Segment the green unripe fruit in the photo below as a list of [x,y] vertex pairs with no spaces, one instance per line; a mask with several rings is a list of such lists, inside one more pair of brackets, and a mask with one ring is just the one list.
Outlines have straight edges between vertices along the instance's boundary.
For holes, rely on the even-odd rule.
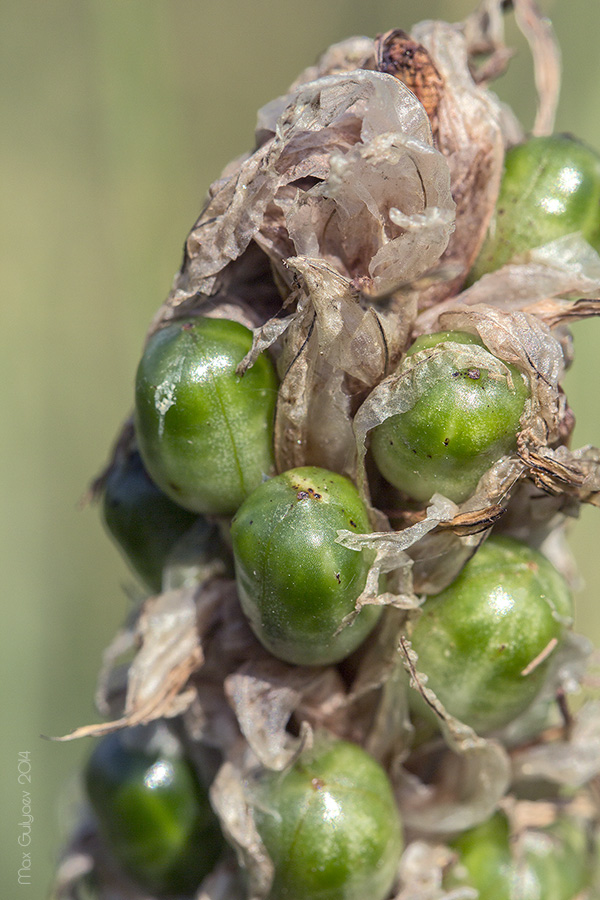
[[218,821],[210,806],[207,795],[188,762],[181,756],[129,746],[125,735],[117,732],[101,739],[90,756],[85,772],[85,782],[88,796],[97,819],[100,833],[124,872],[150,892],[160,894],[191,893],[212,869],[220,855],[224,844]]
[[383,769],[357,745],[339,741],[331,741],[302,756],[288,773],[267,773],[258,787],[254,816],[259,833],[273,862],[275,874],[268,900],[385,900],[392,885],[402,849],[401,825],[389,779]]
[[489,231],[469,278],[471,284],[487,273],[496,270],[510,261],[512,257],[571,233],[579,232],[596,250],[600,250],[600,156],[594,151],[570,136],[560,135],[534,137],[508,150],[505,159],[505,169],[494,215]]
[[[520,420],[530,388],[517,368],[509,364],[499,368],[499,360],[485,349],[478,338],[462,332],[443,332],[418,338],[400,366],[400,373],[419,370],[415,401],[411,407],[388,418],[371,432],[371,449],[376,465],[389,483],[419,501],[427,501],[437,491],[458,504],[468,498],[474,491],[480,478],[500,457],[515,451]],[[470,358],[469,347],[474,347]]]
[[[134,452],[115,465],[109,473],[104,486],[103,499],[103,515],[108,530],[133,568],[151,590],[157,592],[161,589],[163,568],[171,552],[177,543],[199,520],[197,515],[186,510],[171,501],[153,482],[146,471],[138,453]],[[207,541],[215,530],[206,523]]]
[[252,333],[239,323],[223,319],[197,318],[174,323],[157,332],[150,338],[137,370],[135,424],[138,444],[145,466],[158,486],[179,505],[199,513],[231,515],[271,469],[273,462],[273,418],[278,386],[276,374],[269,359],[262,354],[242,378],[235,374],[236,368],[251,347]]
[[364,588],[373,552],[351,550],[336,542],[337,532],[344,529],[358,533],[367,533],[371,531],[366,509],[354,485],[341,475],[314,466],[290,470],[263,483],[251,494],[234,517],[231,531],[239,596],[243,610],[259,640],[276,657],[291,663],[311,665],[329,664],[344,658],[364,640],[379,618],[381,607],[364,607],[353,622],[338,631],[345,617],[353,612],[356,600]]
[[451,714],[482,734],[504,727],[526,709],[535,698],[543,684],[553,652],[572,619],[572,602],[566,583],[546,558],[520,541],[505,537],[492,537],[485,542],[455,580],[444,590],[426,601],[411,636],[412,645],[418,656],[418,670],[427,675],[427,683]]
[[565,817],[560,818],[553,824],[545,828],[528,830],[521,839],[518,854],[513,851],[508,822],[504,815],[497,813],[489,821],[466,832],[450,844],[459,853],[459,859],[447,879],[447,887],[473,886],[485,900],[574,900],[590,882],[592,865],[591,855],[585,830],[576,822]]

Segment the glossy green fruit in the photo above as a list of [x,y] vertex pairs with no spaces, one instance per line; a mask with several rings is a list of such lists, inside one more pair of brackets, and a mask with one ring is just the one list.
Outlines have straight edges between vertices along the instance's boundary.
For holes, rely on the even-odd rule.
[[150,338],[137,370],[135,426],[138,444],[144,463],[153,480],[176,503],[197,513],[232,515],[245,498],[270,471],[273,463],[273,420],[278,384],[274,369],[269,359],[263,354],[242,378],[234,371],[251,347],[252,333],[239,323],[223,319],[195,318],[170,324]]
[[381,607],[366,606],[349,625],[337,633],[344,618],[354,610],[356,600],[365,586],[372,553],[348,549],[336,542],[338,530],[346,529],[358,533],[367,533],[371,531],[366,509],[354,485],[341,475],[315,467],[305,467],[288,471],[261,484],[242,505],[232,522],[232,536],[238,591],[243,610],[259,640],[276,657],[291,663],[317,665],[333,663],[345,657],[361,643],[374,626],[381,612]]
[[[103,501],[103,515],[108,530],[128,561],[150,590],[157,592],[161,590],[163,568],[170,554],[180,539],[199,521],[199,517],[174,503],[153,483],[145,469],[138,452],[133,452],[114,466],[109,473],[104,486]],[[207,541],[215,537],[215,528],[205,523]]]
[[182,757],[129,745],[132,734],[116,732],[100,740],[88,760],[85,775],[87,793],[98,822],[100,833],[124,872],[148,891],[160,894],[191,893],[212,869],[223,848],[223,840],[218,821],[210,806],[207,795],[188,762]]
[[259,786],[254,814],[259,833],[273,862],[275,874],[268,900],[385,900],[392,885],[402,849],[401,824],[389,779],[378,763],[356,745],[339,741],[329,741],[303,754],[289,772],[266,774]]
[[464,833],[450,845],[459,853],[459,859],[447,879],[447,887],[468,886],[476,888],[484,900],[574,900],[589,883],[592,872],[592,858],[585,829],[575,821],[562,817],[549,827],[527,831],[520,844],[522,851],[518,856],[513,850],[510,838],[508,821],[503,814],[497,813],[487,822]]
[[573,232],[581,232],[583,236],[596,250],[600,250],[600,155],[569,135],[560,135],[535,137],[508,150],[505,159],[505,169],[494,216],[486,239],[469,277],[471,283],[506,264],[514,256]]
[[[404,359],[400,371],[419,370],[416,400],[411,408],[390,417],[371,432],[371,449],[376,465],[389,483],[418,501],[428,501],[436,491],[459,504],[474,492],[480,477],[501,457],[515,451],[520,420],[530,389],[523,375],[512,365],[506,365],[510,378],[498,372],[498,360],[485,350],[480,340],[472,335],[460,332],[442,332],[418,338]],[[476,354],[471,361],[464,348],[471,344]],[[453,345],[460,348],[453,352]]]
[[433,690],[451,714],[481,733],[493,731],[509,723],[529,706],[542,686],[554,651],[572,620],[572,604],[569,591],[563,579],[546,558],[520,541],[505,537],[491,537],[481,547],[456,579],[443,591],[427,600],[411,636],[412,645],[418,656],[418,670],[428,676],[427,686]]

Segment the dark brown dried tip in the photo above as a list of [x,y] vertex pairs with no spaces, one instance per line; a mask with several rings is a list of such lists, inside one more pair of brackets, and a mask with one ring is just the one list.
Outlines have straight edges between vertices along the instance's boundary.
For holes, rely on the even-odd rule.
[[[481,509],[468,512],[460,513],[448,522],[440,522],[433,533],[443,530],[450,531],[460,536],[476,534],[483,532],[497,524],[506,511],[506,507],[498,504],[493,504]],[[400,521],[403,528],[408,527],[426,519],[427,514],[426,510],[412,511],[393,511],[385,510],[386,515],[393,520],[397,528]]]
[[393,76],[405,84],[417,97],[425,109],[435,132],[437,126],[437,109],[440,102],[443,86],[443,81],[426,48],[421,44],[413,40],[408,33],[400,29],[394,29],[376,38],[375,46],[377,71]]

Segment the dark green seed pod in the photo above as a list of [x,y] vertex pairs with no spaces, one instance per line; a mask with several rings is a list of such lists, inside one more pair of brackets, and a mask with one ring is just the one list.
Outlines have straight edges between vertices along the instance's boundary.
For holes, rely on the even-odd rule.
[[273,862],[275,874],[268,900],[385,900],[392,885],[402,849],[401,823],[389,780],[383,769],[357,745],[339,741],[317,742],[315,751],[305,752],[287,773],[266,773],[258,786],[254,815],[259,833]]
[[342,475],[315,467],[303,467],[286,472],[261,484],[242,505],[232,522],[232,537],[238,590],[243,610],[258,638],[273,655],[288,662],[310,665],[330,664],[344,658],[360,644],[375,625],[382,609],[374,606],[364,607],[353,622],[339,630],[344,619],[353,612],[356,600],[364,587],[373,553],[348,549],[336,542],[337,532],[344,529],[359,533],[371,532],[367,512],[354,485]]
[[469,886],[478,889],[480,897],[486,900],[573,900],[589,885],[592,874],[592,853],[586,829],[581,823],[562,815],[549,827],[528,830],[521,836],[518,851],[510,839],[509,824],[504,814],[497,813],[489,821],[462,834],[451,845],[459,855],[459,859],[447,877],[447,887]]
[[471,283],[506,264],[514,256],[568,234],[579,231],[596,250],[600,250],[600,155],[569,135],[560,134],[551,136],[534,137],[508,150],[505,159],[505,169],[493,220],[482,248],[469,277]]
[[147,469],[158,486],[179,505],[198,513],[232,515],[245,498],[270,471],[273,463],[273,420],[278,384],[274,368],[268,357],[263,354],[242,378],[236,375],[236,368],[251,347],[252,333],[239,323],[224,319],[197,318],[169,324],[150,338],[137,370],[135,427],[139,449]]
[[451,714],[481,733],[493,731],[509,723],[527,708],[537,695],[545,679],[552,656],[572,620],[572,604],[569,591],[563,579],[546,558],[520,541],[505,537],[492,537],[487,540],[455,580],[444,590],[426,601],[411,636],[412,645],[418,656],[418,670],[427,675],[427,686],[433,690]]
[[[150,590],[157,592],[161,589],[163,568],[172,550],[185,533],[198,523],[202,528],[202,523],[197,515],[186,510],[171,501],[151,480],[143,465],[139,453],[133,452],[113,466],[105,481],[103,495],[103,515],[108,530],[130,564]],[[203,523],[207,542],[216,540],[215,529],[207,523]]]
[[211,870],[221,854],[224,844],[218,821],[210,806],[207,794],[200,784],[189,763],[181,756],[130,743],[131,734],[118,732],[101,739],[90,756],[85,771],[85,782],[88,796],[97,819],[101,835],[123,871],[148,891],[159,894],[192,893]]
[[[409,372],[415,365],[415,354],[431,349],[432,355],[419,361],[420,376],[415,376],[415,403],[405,411],[389,417],[371,432],[371,449],[376,465],[390,483],[416,500],[427,502],[436,491],[459,504],[473,493],[481,476],[501,457],[516,450],[520,419],[530,390],[525,378],[516,367],[506,364],[502,375],[497,358],[487,351],[477,337],[461,332],[443,332],[418,338],[401,365],[400,372]],[[473,346],[474,354],[470,359],[468,346]],[[436,348],[448,350],[442,354],[437,353]]]

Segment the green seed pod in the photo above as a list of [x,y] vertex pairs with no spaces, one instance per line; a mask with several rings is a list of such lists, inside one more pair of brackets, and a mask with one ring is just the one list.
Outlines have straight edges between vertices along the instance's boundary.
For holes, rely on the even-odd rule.
[[558,645],[572,619],[572,603],[569,591],[563,579],[546,558],[520,541],[505,537],[492,537],[487,540],[454,581],[444,590],[426,601],[411,636],[412,645],[418,656],[418,670],[427,675],[427,686],[433,690],[451,714],[482,734],[504,727],[526,709],[537,695],[545,679],[553,652]]
[[251,347],[252,333],[239,323],[222,319],[197,318],[169,324],[150,338],[137,370],[135,426],[139,449],[147,469],[158,486],[179,505],[198,513],[231,515],[271,469],[273,462],[273,418],[278,386],[276,374],[269,358],[262,354],[242,378],[235,374],[236,368]]
[[345,617],[352,613],[357,599],[365,585],[372,553],[348,549],[336,542],[338,530],[345,529],[359,533],[369,533],[370,527],[366,509],[354,485],[342,475],[315,467],[305,467],[288,471],[261,484],[242,505],[233,520],[231,532],[239,596],[243,610],[259,640],[275,656],[288,662],[309,665],[329,664],[343,659],[361,643],[374,626],[381,612],[380,607],[364,607],[352,623],[338,631]]
[[287,773],[266,773],[258,786],[254,816],[259,833],[273,862],[275,874],[268,900],[385,900],[392,885],[402,849],[401,824],[390,783],[384,770],[364,751],[356,745],[340,741],[327,741],[301,757]]
[[493,220],[482,248],[469,277],[469,283],[473,283],[487,273],[496,270],[508,262],[516,255],[571,233],[579,232],[596,250],[600,250],[600,155],[569,135],[560,134],[551,136],[534,137],[508,150],[505,159],[505,169]]
[[521,837],[517,851],[510,839],[509,824],[504,814],[498,813],[487,822],[464,833],[450,845],[459,853],[459,860],[447,877],[447,887],[469,886],[476,888],[484,900],[574,900],[589,883],[592,875],[592,861],[588,836],[581,824],[564,816],[548,827],[528,830]]
[[125,873],[147,890],[157,894],[192,893],[211,870],[221,854],[224,844],[218,821],[210,806],[207,795],[188,762],[180,756],[128,743],[131,733],[117,732],[107,736],[97,744],[88,761],[85,773],[86,788],[102,837]]
[[401,364],[400,373],[414,371],[415,397],[412,407],[388,418],[371,432],[371,449],[376,465],[387,481],[416,500],[427,502],[436,491],[460,504],[473,493],[481,476],[501,457],[516,450],[520,419],[530,390],[523,375],[512,365],[500,365],[498,359],[486,350],[478,338],[462,332],[443,332],[418,338]]
[[[111,469],[105,482],[103,496],[103,517],[108,530],[130,564],[151,591],[161,591],[163,569],[169,555],[179,540],[199,521],[199,517],[174,503],[153,483],[145,469],[138,452],[130,454]],[[215,530],[205,522],[205,530],[207,541],[214,537]]]

